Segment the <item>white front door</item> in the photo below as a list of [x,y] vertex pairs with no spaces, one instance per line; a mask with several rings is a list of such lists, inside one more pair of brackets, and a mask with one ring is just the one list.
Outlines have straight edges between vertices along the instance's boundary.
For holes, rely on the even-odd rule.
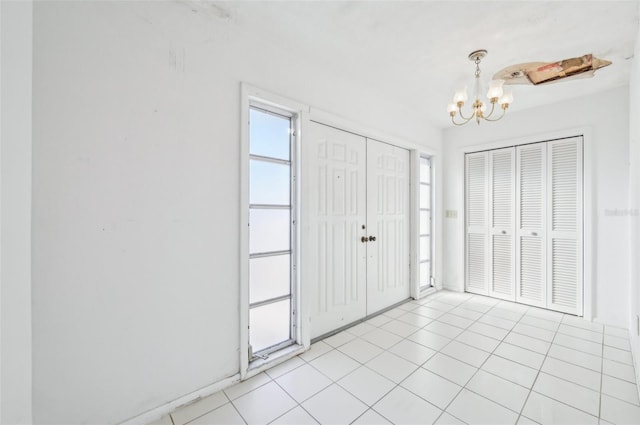
[[367,314],[371,314],[410,297],[409,261],[410,219],[409,181],[410,177],[410,155],[408,150],[369,139],[367,143],[367,232],[369,236],[367,244]]
[[409,151],[313,122],[305,135],[307,154],[306,171],[313,193],[302,194],[308,198],[308,239],[303,246],[303,264],[309,269],[303,284],[313,288],[311,302],[311,339],[354,322],[410,296],[409,261]]

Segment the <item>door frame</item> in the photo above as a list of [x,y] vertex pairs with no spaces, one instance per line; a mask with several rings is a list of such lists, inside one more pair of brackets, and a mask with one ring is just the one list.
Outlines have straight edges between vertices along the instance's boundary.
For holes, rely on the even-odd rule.
[[[583,137],[583,222],[583,319],[593,321],[593,302],[595,267],[593,260],[593,243],[595,235],[593,219],[596,215],[594,199],[595,188],[592,183],[594,170],[593,163],[593,144],[592,129],[588,127],[576,127],[553,132],[543,133],[458,148],[455,154],[456,167],[464,176],[465,162],[465,154],[488,150],[548,141],[579,136]],[[458,275],[463,277],[461,290],[465,292],[465,243],[466,233],[465,224],[466,220],[465,213],[465,196],[464,177],[459,182],[459,189],[457,199],[458,205],[462,206],[458,223],[457,241],[458,253],[458,258],[463,259],[458,266]]]

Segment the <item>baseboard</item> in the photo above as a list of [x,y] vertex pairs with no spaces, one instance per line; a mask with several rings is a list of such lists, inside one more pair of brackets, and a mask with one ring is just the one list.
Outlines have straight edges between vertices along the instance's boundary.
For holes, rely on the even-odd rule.
[[206,397],[224,389],[240,381],[240,374],[237,374],[202,388],[177,399],[121,422],[119,425],[145,425],[157,420],[166,415],[174,411],[181,406],[192,403],[202,398]]

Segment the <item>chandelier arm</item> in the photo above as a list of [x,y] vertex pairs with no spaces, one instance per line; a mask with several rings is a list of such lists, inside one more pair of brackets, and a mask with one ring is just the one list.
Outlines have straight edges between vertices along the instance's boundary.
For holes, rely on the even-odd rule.
[[458,109],[459,114],[462,119],[465,120],[465,123],[472,119],[473,119],[476,114],[474,109],[472,114],[468,118],[463,115],[462,110],[462,106],[459,106]]
[[473,116],[469,118],[464,119],[463,121],[459,123],[455,121],[455,119],[453,115],[451,118],[453,124],[457,126],[462,126],[468,123],[473,117]]
[[494,112],[495,108],[495,106],[496,102],[491,102],[491,110],[488,115],[484,115],[483,118],[488,121],[492,121],[488,118],[490,118]]
[[503,112],[498,118],[494,119],[491,119],[487,118],[491,116],[491,114],[490,113],[488,117],[486,117],[485,116],[485,120],[488,121],[493,122],[497,121],[501,119],[505,116],[506,112],[506,108],[502,108]]

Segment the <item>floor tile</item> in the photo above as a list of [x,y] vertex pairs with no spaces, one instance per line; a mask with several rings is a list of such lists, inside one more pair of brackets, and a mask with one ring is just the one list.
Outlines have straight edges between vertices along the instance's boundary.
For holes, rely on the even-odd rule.
[[526,417],[521,415],[518,420],[517,425],[539,425],[539,423],[530,419]]
[[380,327],[382,329],[395,334],[404,338],[421,328],[398,320],[393,320]]
[[537,393],[532,392],[529,396],[521,414],[541,424],[583,425],[598,425],[598,418],[587,413]]
[[230,401],[224,393],[225,392],[220,391],[197,401],[181,407],[171,414],[171,417],[174,425],[182,425],[196,418],[214,410]]
[[488,312],[492,307],[493,309],[493,304],[487,304],[483,302],[477,301],[479,300],[475,298],[461,305],[464,308],[470,309],[484,314],[484,313]]
[[601,373],[551,357],[547,357],[545,360],[541,370],[546,373],[586,387],[596,391],[600,391],[601,377]]
[[464,329],[471,325],[475,321],[462,317],[449,313],[441,316],[436,320],[444,323]]
[[468,330],[496,339],[502,340],[509,332],[508,330],[479,322],[476,322],[468,328]]
[[533,387],[533,391],[567,404],[571,406],[596,416],[599,414],[599,393],[595,391],[547,374],[541,371]]
[[369,409],[351,424],[353,425],[387,425],[387,424],[391,425],[392,424],[378,413],[372,409]]
[[493,316],[487,314],[481,317],[477,322],[483,323],[507,330],[511,330],[515,326],[517,322],[506,319],[501,317]]
[[628,340],[629,336],[629,333],[627,329],[617,327],[609,326],[605,326],[604,331],[605,334],[623,338]]
[[396,308],[386,311],[382,314],[393,319],[395,319],[400,316],[406,313],[408,311],[407,310],[400,308],[396,307]]
[[422,329],[409,336],[407,339],[432,349],[437,351],[441,349],[451,341],[451,339]]
[[590,322],[582,318],[574,316],[569,315],[565,315],[563,318],[562,323],[565,324],[599,333],[603,333],[603,325]]
[[521,347],[503,342],[496,349],[493,353],[494,354],[499,356],[533,368],[538,369],[542,366],[545,356]]
[[605,345],[603,349],[603,357],[607,359],[617,361],[629,365],[633,365],[633,361],[632,356],[630,351],[623,350],[611,347]]
[[529,389],[523,387],[514,383],[482,370],[479,370],[468,383],[466,388],[491,400],[516,412],[520,412],[529,393]]
[[298,357],[295,357],[265,371],[273,380],[280,376],[296,368],[306,364],[307,363]]
[[310,364],[331,379],[335,381],[341,378],[356,369],[360,364],[344,354],[338,351],[334,350],[310,362]]
[[388,350],[393,353],[417,365],[421,365],[437,352],[422,345],[412,341],[405,339]]
[[599,332],[595,332],[580,328],[564,324],[561,324],[558,330],[559,333],[569,335],[574,337],[583,339],[588,340],[595,343],[602,344],[603,342],[603,334]]
[[513,328],[513,332],[519,333],[528,336],[549,342],[553,341],[555,332],[529,325],[520,323],[519,323]]
[[377,327],[365,322],[364,322],[345,330],[348,332],[357,336],[361,336],[371,331],[376,329]]
[[615,424],[638,424],[640,416],[640,406],[637,406],[607,395],[603,394],[601,400],[601,418]]
[[630,346],[628,338],[623,338],[615,336],[610,335],[605,332],[604,339],[604,345],[605,345],[620,349],[630,351]]
[[335,348],[336,348],[354,339],[355,337],[354,335],[346,331],[341,332],[336,334],[330,337],[323,339],[323,342]]
[[298,356],[305,361],[309,362],[318,357],[332,350],[334,348],[321,341],[320,341],[311,345],[310,349],[303,353]]
[[591,355],[590,354],[553,344],[549,350],[548,356],[558,359],[580,366],[599,372],[602,370],[602,360],[600,357]]
[[397,309],[406,310],[404,311],[409,311],[415,308],[415,303],[414,305],[413,300],[411,300],[397,306]]
[[526,315],[543,319],[557,322],[561,322],[565,314],[558,312],[554,311],[536,307],[531,307],[527,310]]
[[421,315],[431,319],[435,319],[439,317],[444,314],[446,313],[443,311],[428,307],[428,305],[426,306],[422,306],[415,309],[411,311],[412,313]]
[[433,319],[428,318],[412,312],[409,312],[397,318],[397,320],[420,328],[430,323]]
[[622,400],[635,405],[640,405],[638,390],[636,384],[606,375],[602,375],[602,393]]
[[319,423],[301,407],[299,406],[281,416],[270,424],[273,425],[315,425]]
[[430,371],[420,368],[401,383],[401,386],[429,402],[442,409],[446,408],[448,404],[452,401],[462,388],[462,387]]
[[390,332],[381,329],[377,329],[362,336],[362,340],[363,339],[372,343],[382,348],[387,349],[391,347],[401,341],[403,338]]
[[442,349],[441,352],[442,353],[476,367],[480,367],[485,360],[489,357],[490,353],[453,340],[452,342]]
[[559,322],[551,321],[532,316],[526,314],[519,322],[519,323],[528,325],[536,327],[547,330],[555,333],[558,329],[560,324]]
[[461,307],[457,307],[449,312],[451,314],[469,319],[474,321],[479,319],[483,314],[479,312]]
[[189,423],[189,425],[244,425],[245,422],[238,412],[230,402],[213,411],[197,418]]
[[440,353],[438,353],[425,363],[422,367],[447,379],[459,385],[465,385],[477,370],[476,368],[453,358]]
[[233,404],[248,424],[268,423],[277,418],[289,410],[296,406],[296,402],[281,388],[275,382],[271,382],[259,388],[240,397],[233,401]]
[[306,364],[276,379],[276,381],[290,396],[300,403],[332,384],[331,380],[310,365]]
[[443,412],[442,414],[435,423],[434,425],[465,425],[465,422],[457,418],[446,412]]
[[378,373],[396,383],[399,383],[416,370],[418,366],[389,352],[384,352],[367,363],[366,366],[374,370]]
[[436,300],[431,302],[426,305],[430,308],[436,309],[445,312],[452,310],[455,306]]
[[458,341],[473,347],[480,349],[484,351],[491,352],[500,344],[500,341],[471,331],[465,331],[456,338],[456,341]]
[[373,326],[378,327],[394,319],[390,317],[382,314],[381,314],[379,315],[374,317],[363,322]]
[[373,358],[383,352],[383,349],[360,338],[357,338],[338,348],[339,351],[347,355],[360,363],[365,363]]
[[518,418],[518,414],[490,400],[465,389],[464,388],[447,409],[447,412],[455,416],[468,423],[479,424],[515,424]]
[[436,320],[425,326],[423,330],[429,331],[449,338],[454,338],[464,331],[462,329]]
[[534,351],[541,354],[546,354],[551,346],[550,342],[545,341],[514,332],[511,332],[505,337],[504,342]]
[[497,317],[505,319],[511,322],[516,322],[520,320],[525,313],[522,311],[515,311],[498,307],[494,307],[494,308],[490,310],[485,314],[488,316]]
[[231,401],[253,390],[258,388],[267,383],[271,382],[271,378],[263,372],[242,382],[236,384],[224,390],[224,392]]
[[530,388],[533,384],[537,375],[538,371],[528,367],[503,358],[498,356],[492,355],[484,364],[481,369],[494,374],[508,380],[525,387]]
[[373,407],[375,410],[394,424],[398,425],[403,424],[420,424],[424,423],[429,424],[433,423],[441,413],[441,410],[405,389],[400,387],[397,387],[393,390],[377,403]]
[[367,406],[348,392],[336,384],[334,384],[302,403],[302,407],[308,412],[321,424],[347,424],[353,421],[367,410]]
[[619,362],[613,361],[607,359],[603,359],[603,373],[607,375],[611,376],[634,383],[636,382],[635,377],[634,367],[629,365],[624,364]]
[[576,338],[565,334],[558,333],[552,343],[563,346],[587,353],[596,356],[602,356],[602,344],[589,341],[580,338]]
[[395,383],[365,366],[362,366],[340,380],[338,384],[369,406],[374,404],[393,388],[395,387]]

